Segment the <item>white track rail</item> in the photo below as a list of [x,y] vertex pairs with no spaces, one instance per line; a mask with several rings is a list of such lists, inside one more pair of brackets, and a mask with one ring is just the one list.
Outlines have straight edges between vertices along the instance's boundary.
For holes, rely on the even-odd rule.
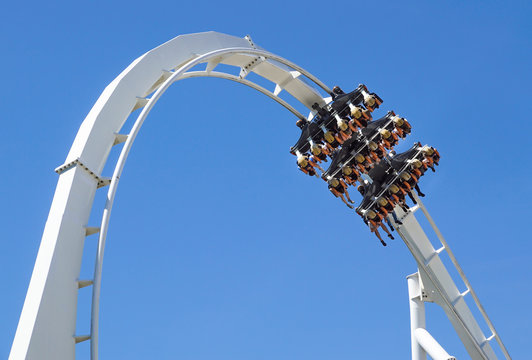
[[[227,79],[249,86],[276,101],[299,118],[306,118],[292,105],[278,96],[283,90],[289,93],[304,107],[311,111],[314,103],[325,105],[330,89],[314,76],[290,61],[255,46],[249,37],[243,39],[214,32],[179,36],[139,57],[112,82],[108,85],[81,125],[64,165],[57,168],[59,179],[10,355],[10,360],[33,359],[75,360],[75,345],[81,341],[91,340],[91,360],[98,360],[99,305],[104,252],[111,211],[120,177],[133,143],[144,121],[157,101],[171,84],[179,80],[196,77],[214,77]],[[459,311],[451,320],[459,319],[457,331],[467,330],[462,339],[467,346],[480,347],[477,352],[489,355],[480,358],[493,359],[489,342],[476,330],[474,321]],[[76,334],[76,324],[78,289],[92,285],[92,302],[91,329],[89,334]],[[80,280],[79,276],[85,237],[99,232],[98,246],[93,280]],[[422,232],[412,230],[413,226],[406,225],[400,229],[403,238],[418,261],[425,261],[424,256],[432,256],[422,245],[426,240],[417,238]],[[100,226],[88,226],[89,216],[93,210],[93,203],[96,189],[108,186],[107,198]],[[112,147],[122,143],[123,147],[111,179],[101,175]],[[245,78],[252,72],[276,84],[272,92]],[[436,259],[422,267],[434,284],[441,284],[442,273],[432,269]],[[141,109],[129,134],[121,134],[120,130],[136,109]],[[213,70],[220,64],[231,65],[240,70],[238,75]],[[457,299],[444,288],[439,293],[446,294],[451,302]],[[205,70],[196,71],[197,64],[206,64]],[[408,215],[404,221],[414,223],[413,216]],[[505,350],[493,328],[493,335]],[[455,309],[461,305],[457,303],[448,308]],[[304,78],[316,86],[308,85]]]
[[[398,205],[395,210],[403,225],[396,227],[397,231],[418,263],[419,275],[421,279],[422,300],[434,302],[441,306],[452,324],[472,359],[487,360],[497,359],[490,342],[495,339],[506,359],[511,359],[506,349],[471,285],[457,261],[448,244],[443,237],[423,203],[413,190],[412,193],[417,203],[406,215]],[[437,239],[441,243],[441,247],[435,249],[414,215],[420,208],[437,235]],[[447,252],[453,264],[467,288],[461,292],[439,256],[443,251]],[[487,336],[484,335],[477,320],[464,300],[468,295],[473,297],[475,304],[492,333]]]

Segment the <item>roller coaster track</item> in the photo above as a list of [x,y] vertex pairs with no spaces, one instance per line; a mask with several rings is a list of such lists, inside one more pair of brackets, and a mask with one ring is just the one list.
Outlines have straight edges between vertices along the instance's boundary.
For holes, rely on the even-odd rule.
[[[59,178],[11,351],[9,359],[44,359],[65,360],[75,359],[77,342],[91,341],[91,360],[98,360],[99,308],[104,252],[111,212],[121,174],[133,143],[146,118],[157,101],[172,84],[180,80],[197,77],[213,77],[227,79],[250,87],[274,100],[300,119],[307,119],[295,107],[279,96],[282,91],[287,92],[313,115],[312,105],[316,103],[321,106],[329,103],[331,90],[317,78],[294,63],[260,48],[248,37],[240,38],[214,32],[181,35],[139,57],[107,86],[83,122],[64,163],[56,169]],[[511,358],[446,242],[421,201],[417,198],[417,205],[407,213],[395,208],[404,223],[396,229],[418,263],[419,272],[409,277],[409,285],[413,281],[411,300],[419,304],[428,301],[435,302],[443,308],[471,357],[475,359],[497,359],[492,347],[493,339],[498,344],[505,358]],[[79,333],[76,328],[78,289],[92,286],[91,330]],[[93,279],[79,279],[85,236],[99,235]],[[97,189],[107,189],[107,199],[100,224],[91,227],[88,223]],[[441,241],[441,247],[435,250],[414,214],[420,208]],[[415,332],[424,326],[424,321],[418,321],[417,328],[412,327],[412,347],[414,360],[423,358],[426,347],[423,335]],[[440,259],[442,251],[447,252],[467,288],[462,293]],[[112,177],[104,177],[102,172],[113,147],[123,143]],[[491,331],[486,337],[465,301],[466,296],[470,296]],[[274,90],[268,90],[247,78],[252,73],[276,84]],[[130,132],[126,134],[120,132],[128,120],[138,113]],[[214,71],[220,65],[229,65],[238,70],[238,75],[223,71]],[[197,70],[200,64],[205,64],[204,69]]]

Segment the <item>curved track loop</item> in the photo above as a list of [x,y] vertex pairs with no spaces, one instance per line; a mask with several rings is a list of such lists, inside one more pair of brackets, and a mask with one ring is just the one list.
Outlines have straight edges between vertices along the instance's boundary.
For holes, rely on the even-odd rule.
[[[91,359],[98,359],[99,311],[103,257],[110,216],[120,176],[133,143],[145,119],[159,98],[173,82],[183,79],[195,77],[218,77],[244,84],[268,96],[286,108],[299,118],[305,118],[294,106],[278,96],[281,91],[286,91],[311,112],[313,103],[324,105],[326,101],[320,91],[330,94],[330,89],[317,78],[299,66],[277,55],[256,47],[248,37],[244,39],[213,32],[180,36],[150,51],[137,59],[112,82],[106,88],[83,122],[64,164],[56,170],[60,175],[18,327],[10,354],[10,359],[34,358],[75,359],[75,343],[87,340],[91,341]],[[93,284],[90,335],[76,335],[76,324],[78,289]],[[79,280],[85,237],[97,232],[99,237],[93,280]],[[87,227],[92,208],[96,189],[110,184],[100,228]],[[100,176],[112,147],[125,141],[112,177],[108,179]],[[245,78],[251,72],[275,84],[275,90],[270,91]],[[130,114],[138,108],[142,109],[129,134],[119,134]],[[240,70],[239,76],[214,70],[220,64],[233,66]],[[186,72],[201,63],[207,63],[205,71]],[[316,87],[308,85],[302,78],[310,80]]]
[[[142,110],[135,122],[122,149],[112,177],[101,224],[95,269],[92,304],[91,329],[91,359],[96,360],[98,356],[99,318],[99,313],[100,293],[104,250],[111,212],[119,180],[132,145],[146,118],[155,104],[172,83],[185,78],[205,76],[209,76],[207,72],[195,72],[187,74],[186,72],[196,65],[225,54],[252,54],[279,61],[301,72],[306,72],[302,69],[277,56],[264,51],[239,48],[230,48],[213,51],[195,58],[179,68],[158,88]],[[224,78],[243,83],[258,90],[274,99],[274,94],[269,94],[261,87],[250,82],[239,80],[235,76],[219,73],[215,73],[210,75],[211,76]],[[282,105],[294,113],[297,117],[303,117],[294,108],[282,100],[277,100]]]

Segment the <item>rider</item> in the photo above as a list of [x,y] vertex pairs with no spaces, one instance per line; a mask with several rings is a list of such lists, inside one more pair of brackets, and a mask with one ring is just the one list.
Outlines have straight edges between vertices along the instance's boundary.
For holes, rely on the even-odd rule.
[[359,106],[355,106],[351,104],[350,103],[350,108],[351,112],[350,112],[352,120],[351,121],[353,124],[353,126],[358,126],[358,128],[363,128],[367,126],[372,117],[370,111]]
[[406,171],[405,171],[400,174],[401,179],[403,180],[403,184],[410,192],[412,188],[415,188],[419,196],[423,197],[426,195],[421,192],[421,191],[418,185],[418,179],[415,175],[410,173]]
[[307,155],[302,155],[300,154],[297,158],[297,164],[300,170],[309,175],[310,176],[315,176],[319,178],[319,176],[316,172],[315,168],[313,167],[317,166],[320,167]]
[[[353,132],[353,131],[350,127],[348,121],[345,120],[339,117],[337,119],[337,123],[338,133],[339,135],[342,139],[344,141],[348,139],[352,136]],[[356,130],[357,129],[353,130],[356,131]]]
[[425,158],[424,162],[427,166],[431,168],[432,171],[435,172],[434,164],[439,166],[439,161],[440,157],[439,153],[435,148],[428,146],[424,146],[421,150]]
[[343,144],[344,140],[343,140],[334,134],[330,131],[326,131],[324,134],[324,139],[326,143],[330,148],[329,150],[331,151],[336,148]]
[[381,129],[379,132],[383,146],[388,149],[392,149],[398,142],[398,139],[396,134],[386,129]]
[[373,93],[371,94],[367,92],[367,87],[366,89],[362,91],[363,99],[364,106],[371,112],[378,108],[382,102],[382,101],[377,95]]
[[362,171],[360,172],[366,173],[373,167],[373,163],[370,159],[369,156],[365,156],[359,153],[355,155],[355,160],[357,163],[358,168]]
[[344,178],[346,183],[350,185],[354,185],[360,178],[360,173],[353,166],[349,165],[345,165],[342,169],[343,178]]
[[371,140],[368,144],[368,149],[369,147],[371,157],[377,162],[386,156],[386,151],[383,146]]
[[313,143],[311,147],[311,151],[312,155],[316,160],[318,162],[324,161],[327,162],[327,157],[328,153],[330,153],[328,149],[324,146],[319,144]]
[[[402,225],[402,223],[398,218],[394,210],[395,205],[391,199],[384,197],[386,196],[381,196],[377,201],[377,202],[380,207],[379,209],[381,213],[388,221],[387,214],[391,214],[396,224]],[[391,229],[393,230],[393,228],[390,223],[388,220]]]
[[375,234],[379,239],[384,247],[385,246],[387,245],[383,240],[378,231],[378,228],[381,227],[387,234],[390,239],[394,240],[393,236],[382,221],[384,217],[371,209],[365,212],[365,218],[369,224],[370,230],[375,233]]
[[406,192],[400,187],[394,184],[393,184],[389,186],[388,191],[389,194],[391,199],[403,209],[403,211],[407,212],[409,211],[409,207],[406,203],[405,198]]
[[394,116],[392,119],[396,130],[399,135],[401,138],[405,138],[411,131],[411,126],[408,121],[404,118],[398,116]]
[[424,168],[423,164],[424,165],[421,161],[417,159],[413,159],[410,163],[410,170],[413,174],[417,176],[418,180],[423,175],[426,169],[426,165]]
[[[333,178],[328,181],[328,187],[331,192],[336,196],[334,197],[340,197],[343,202],[350,208],[353,209],[353,205],[349,204],[350,203],[354,203],[350,198],[349,194],[347,190],[347,186],[342,179]],[[344,193],[345,193],[347,200],[344,197]]]

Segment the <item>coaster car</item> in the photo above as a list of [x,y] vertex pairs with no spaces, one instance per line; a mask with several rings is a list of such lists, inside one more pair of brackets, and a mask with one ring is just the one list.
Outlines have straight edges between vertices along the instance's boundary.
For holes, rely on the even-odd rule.
[[366,143],[362,137],[358,136],[354,136],[347,140],[346,140],[341,148],[334,151],[331,155],[332,161],[329,167],[322,176],[325,179],[336,176],[341,170],[342,166],[350,162],[359,151],[366,146]]
[[297,152],[301,153],[305,153],[309,151],[311,146],[310,141],[317,143],[321,143],[324,135],[323,131],[317,123],[313,121],[307,122],[302,126],[302,132],[300,137],[294,146],[291,147],[290,152],[295,156]]
[[360,215],[364,217],[364,214],[370,209],[371,209],[375,202],[375,198],[377,194],[381,191],[381,183],[374,182],[370,184],[361,185],[363,192],[363,198],[361,204],[356,208],[356,212]]
[[341,116],[345,117],[351,114],[354,110],[354,108],[363,104],[370,112],[377,108],[383,101],[376,93],[370,93],[365,85],[361,84],[353,91],[349,93],[335,94],[333,101],[330,105],[330,108]]

